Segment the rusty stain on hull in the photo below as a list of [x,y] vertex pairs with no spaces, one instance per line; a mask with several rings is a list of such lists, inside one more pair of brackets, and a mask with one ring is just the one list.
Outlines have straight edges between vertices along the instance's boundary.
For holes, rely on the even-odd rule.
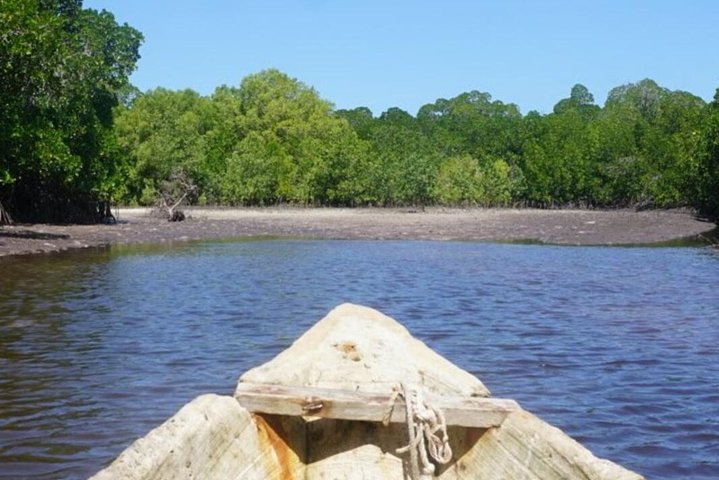
[[283,439],[285,435],[278,421],[271,424],[261,415],[253,415],[253,419],[257,427],[259,441],[262,446],[269,446],[274,453],[274,458],[268,455],[264,459],[264,464],[269,478],[276,478],[284,480],[291,480],[295,478],[294,472],[297,461],[296,454]]

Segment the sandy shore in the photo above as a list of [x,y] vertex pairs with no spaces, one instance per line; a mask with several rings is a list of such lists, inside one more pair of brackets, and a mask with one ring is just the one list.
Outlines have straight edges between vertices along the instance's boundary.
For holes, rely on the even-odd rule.
[[189,218],[185,222],[172,223],[149,216],[148,209],[119,209],[119,222],[115,225],[14,225],[0,228],[0,256],[62,250],[116,244],[150,243],[255,237],[260,236],[324,239],[387,239],[497,241],[533,241],[552,244],[589,245],[647,244],[706,234],[717,225],[695,218],[690,212],[677,210],[636,212],[632,210],[595,211],[581,210],[481,209],[454,209],[432,208],[421,211],[406,209],[332,209],[268,208],[261,209],[197,208],[186,210]]

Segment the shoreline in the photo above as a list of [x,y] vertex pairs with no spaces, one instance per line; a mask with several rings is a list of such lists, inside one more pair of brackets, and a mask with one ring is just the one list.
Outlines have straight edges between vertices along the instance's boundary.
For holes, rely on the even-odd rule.
[[52,225],[44,224],[0,226],[0,257],[112,245],[140,244],[252,238],[256,237],[361,240],[422,240],[500,242],[530,242],[561,245],[649,245],[702,236],[717,228],[715,224],[698,218],[686,210],[569,210],[450,208],[432,207],[424,209],[268,207],[264,208],[193,207],[184,209],[188,220],[174,223],[150,216],[148,208],[121,208],[115,211],[119,223],[112,225]]

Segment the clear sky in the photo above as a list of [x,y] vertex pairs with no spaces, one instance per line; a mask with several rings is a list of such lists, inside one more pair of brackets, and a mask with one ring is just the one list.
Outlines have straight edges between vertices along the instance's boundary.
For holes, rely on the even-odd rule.
[[399,107],[414,115],[422,105],[473,90],[489,92],[495,100],[518,104],[523,114],[535,109],[545,114],[578,83],[585,84],[601,106],[611,88],[648,77],[670,90],[684,90],[710,100],[719,86],[719,0],[474,0],[122,0],[85,0],[84,7],[110,10],[120,23],[127,23],[144,33],[145,41],[133,83],[143,91],[160,86],[171,89],[191,88],[206,95],[222,84],[238,86],[244,76],[274,67],[314,88],[338,108],[369,107],[376,116],[390,107]]

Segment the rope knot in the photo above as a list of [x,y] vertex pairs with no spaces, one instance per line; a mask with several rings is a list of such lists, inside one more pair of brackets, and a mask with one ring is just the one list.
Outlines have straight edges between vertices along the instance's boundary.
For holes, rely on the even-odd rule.
[[408,388],[405,384],[400,384],[399,388],[395,387],[390,398],[389,412],[383,423],[388,424],[397,396],[401,396],[405,399],[406,411],[406,419],[408,434],[408,444],[396,450],[398,454],[410,453],[411,480],[423,480],[431,478],[435,471],[435,465],[430,461],[429,457],[439,464],[446,464],[452,459],[452,453],[446,429],[446,421],[440,409],[429,404],[422,393],[418,388]]

